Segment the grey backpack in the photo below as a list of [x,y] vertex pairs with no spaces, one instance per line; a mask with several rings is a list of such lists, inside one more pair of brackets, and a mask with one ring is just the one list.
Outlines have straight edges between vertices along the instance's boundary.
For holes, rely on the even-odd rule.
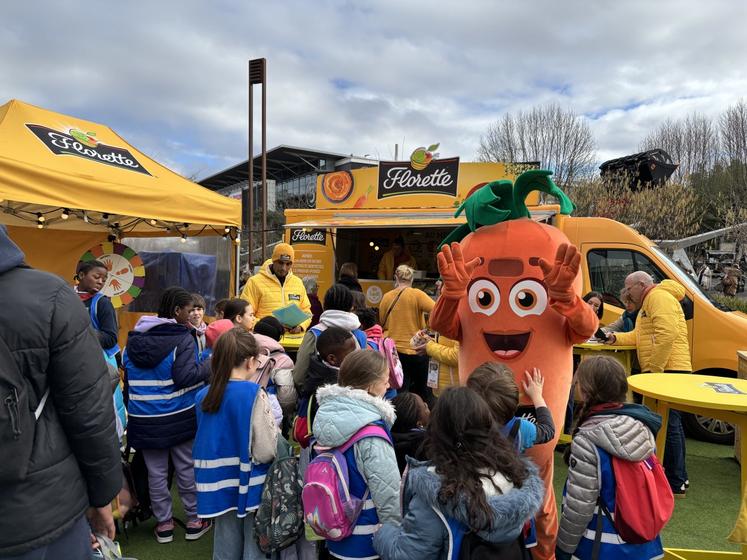
[[298,467],[298,458],[293,455],[289,444],[282,438],[278,440],[278,455],[267,473],[262,494],[261,502],[255,516],[255,535],[260,549],[267,554],[279,551],[295,543],[303,532],[303,510],[301,500],[303,480]]

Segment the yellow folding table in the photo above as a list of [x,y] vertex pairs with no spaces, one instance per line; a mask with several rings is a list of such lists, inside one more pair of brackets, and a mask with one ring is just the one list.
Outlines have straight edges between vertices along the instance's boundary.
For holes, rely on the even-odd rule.
[[[577,344],[573,346],[573,354],[580,357],[581,361],[589,357],[602,355],[611,357],[620,362],[623,366],[627,377],[631,375],[632,368],[636,350],[636,346],[616,346],[604,344],[600,342],[587,342],[585,343]],[[571,434],[562,433],[558,441],[559,444],[566,444],[571,442]],[[628,402],[632,402],[632,392],[629,391],[627,397]]]
[[[717,418],[741,427],[743,434],[747,433],[747,380],[690,374],[654,373],[631,376],[628,380],[630,386],[634,391],[643,395],[645,405],[662,416],[662,425],[657,438],[657,454],[663,464],[669,410],[674,409],[694,414]],[[741,510],[736,526],[729,539],[742,545],[742,552],[729,552],[675,549],[665,549],[665,558],[680,560],[714,560],[732,558],[747,558],[747,500],[743,498]],[[741,467],[741,490],[743,497],[747,486],[747,437],[743,437],[740,445]]]

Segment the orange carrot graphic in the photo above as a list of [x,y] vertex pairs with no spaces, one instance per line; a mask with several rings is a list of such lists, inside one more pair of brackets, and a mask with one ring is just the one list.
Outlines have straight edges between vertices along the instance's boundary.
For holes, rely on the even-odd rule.
[[363,208],[366,202],[368,197],[371,193],[373,189],[373,185],[369,185],[369,186],[366,193],[358,198],[355,203],[353,207],[356,208]]

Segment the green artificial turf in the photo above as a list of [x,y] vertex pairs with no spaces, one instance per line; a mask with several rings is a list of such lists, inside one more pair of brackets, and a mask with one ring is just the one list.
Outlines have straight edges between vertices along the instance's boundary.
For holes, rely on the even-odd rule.
[[[740,482],[739,464],[733,459],[733,447],[706,443],[688,438],[686,447],[688,473],[691,485],[685,499],[675,499],[675,510],[672,518],[662,533],[662,540],[665,547],[728,551],[739,551],[739,547],[726,540],[734,525],[738,513],[740,502],[739,488]],[[558,505],[562,498],[562,490],[567,471],[561,453],[555,453],[555,488]]]
[[[739,509],[739,466],[733,458],[732,447],[705,443],[687,439],[687,464],[691,485],[686,498],[677,500],[673,518],[661,534],[665,547],[734,551],[738,551],[739,547],[725,541],[733,526]],[[195,542],[185,542],[183,529],[176,527],[174,542],[163,545],[157,543],[153,535],[156,520],[152,519],[129,530],[129,537],[118,536],[124,555],[143,560],[177,560],[210,559],[212,555],[212,531]],[[561,453],[556,453],[555,489],[559,504],[567,471]],[[175,516],[185,519],[176,491],[173,491]]]

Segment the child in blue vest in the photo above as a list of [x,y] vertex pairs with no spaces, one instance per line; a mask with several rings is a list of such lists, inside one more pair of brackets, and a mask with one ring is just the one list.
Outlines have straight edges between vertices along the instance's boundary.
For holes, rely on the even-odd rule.
[[108,270],[105,264],[96,260],[81,262],[78,266],[76,276],[77,281],[76,292],[89,312],[92,324],[97,334],[100,343],[106,354],[107,358],[115,358],[120,350],[118,343],[118,329],[116,312],[109,298],[100,293],[106,283],[108,275]]
[[[401,524],[386,522],[374,536],[374,545],[382,560],[450,560],[460,558],[530,558],[520,539],[522,527],[539,510],[544,498],[544,485],[531,461],[520,457],[511,443],[501,435],[488,406],[478,393],[467,387],[451,387],[442,392],[432,412],[426,432],[425,448],[429,462],[419,462],[409,459],[409,469],[402,488],[403,519]],[[471,554],[461,549],[470,545]]]
[[612,461],[613,456],[632,462],[643,461],[655,452],[655,437],[661,425],[661,418],[641,405],[625,403],[628,387],[625,372],[621,364],[612,358],[599,356],[582,361],[575,374],[576,398],[583,403],[567,458],[569,466],[555,555],[558,560],[602,558],[606,560],[628,559],[647,560],[663,557],[663,551],[660,536],[641,544],[630,544],[621,539],[612,521],[601,513],[601,503],[610,512],[614,512],[616,484]]
[[536,367],[532,373],[526,371],[523,383],[524,394],[528,397],[534,407],[534,421],[521,417],[515,416],[519,407],[519,389],[516,384],[513,371],[506,365],[494,362],[486,362],[474,370],[467,381],[467,386],[479,393],[487,402],[503,434],[515,443],[516,449],[521,453],[535,445],[542,444],[552,440],[555,434],[554,422],[542,395],[544,380],[541,373]]
[[228,560],[259,560],[264,558],[254,539],[254,513],[260,504],[263,483],[270,465],[275,456],[278,432],[266,392],[251,380],[257,370],[259,346],[253,336],[243,327],[235,327],[221,335],[215,345],[212,358],[212,375],[210,385],[200,390],[196,398],[198,427],[193,449],[197,490],[197,511],[201,519],[215,519],[215,528],[213,557]]
[[399,490],[400,478],[391,438],[388,433],[395,419],[394,407],[383,398],[388,386],[389,374],[388,365],[383,355],[373,350],[354,350],[341,364],[338,383],[321,387],[316,394],[319,404],[319,408],[313,423],[313,430],[318,446],[329,448],[341,447],[366,425],[377,424],[386,430],[388,438],[368,437],[358,441],[344,453],[348,465],[350,492],[356,497],[364,501],[363,507],[351,536],[339,541],[327,541],[327,548],[333,557],[347,559],[365,559],[378,558],[372,544],[372,536],[381,523],[399,520]]
[[353,297],[351,291],[345,286],[341,284],[335,284],[328,289],[324,297],[324,311],[321,315],[319,323],[306,332],[297,353],[293,373],[294,382],[300,389],[304,384],[305,377],[308,370],[311,357],[317,353],[316,343],[320,333],[332,326],[339,327],[351,332],[355,338],[357,349],[365,349],[367,345],[366,334],[360,329],[360,322],[357,316],[353,311]]
[[116,427],[118,436],[121,440],[127,424],[126,410],[123,393],[120,383],[118,365],[118,360],[120,356],[120,348],[118,344],[118,329],[116,312],[109,298],[101,293],[108,276],[108,270],[105,263],[95,260],[79,263],[76,274],[77,285],[75,290],[81,300],[88,311],[92,326],[96,332],[114,384],[113,399],[116,416]]
[[188,324],[193,305],[192,294],[181,288],[173,287],[166,289],[161,298],[157,317],[142,316],[129,336],[123,359],[125,371],[125,390],[129,417],[127,439],[132,447],[142,451],[147,468],[152,509],[158,523],[154,531],[159,544],[173,542],[174,526],[171,494],[168,487],[169,460],[174,464],[177,485],[187,519],[185,539],[197,540],[210,529],[210,523],[202,521],[197,516],[192,442],[196,432],[195,395],[205,384],[207,373],[200,370],[194,331]]
[[[519,403],[519,389],[516,384],[513,371],[506,365],[494,362],[487,362],[475,369],[468,379],[467,386],[479,393],[487,403],[503,435],[511,441],[518,453],[522,454],[531,447],[551,441],[555,434],[554,421],[542,395],[544,380],[541,373],[536,367],[532,373],[526,371],[523,383],[524,394],[528,397],[534,408],[533,421],[516,415]],[[535,524],[533,519],[524,529],[524,543],[527,548],[534,548],[537,544]]]

